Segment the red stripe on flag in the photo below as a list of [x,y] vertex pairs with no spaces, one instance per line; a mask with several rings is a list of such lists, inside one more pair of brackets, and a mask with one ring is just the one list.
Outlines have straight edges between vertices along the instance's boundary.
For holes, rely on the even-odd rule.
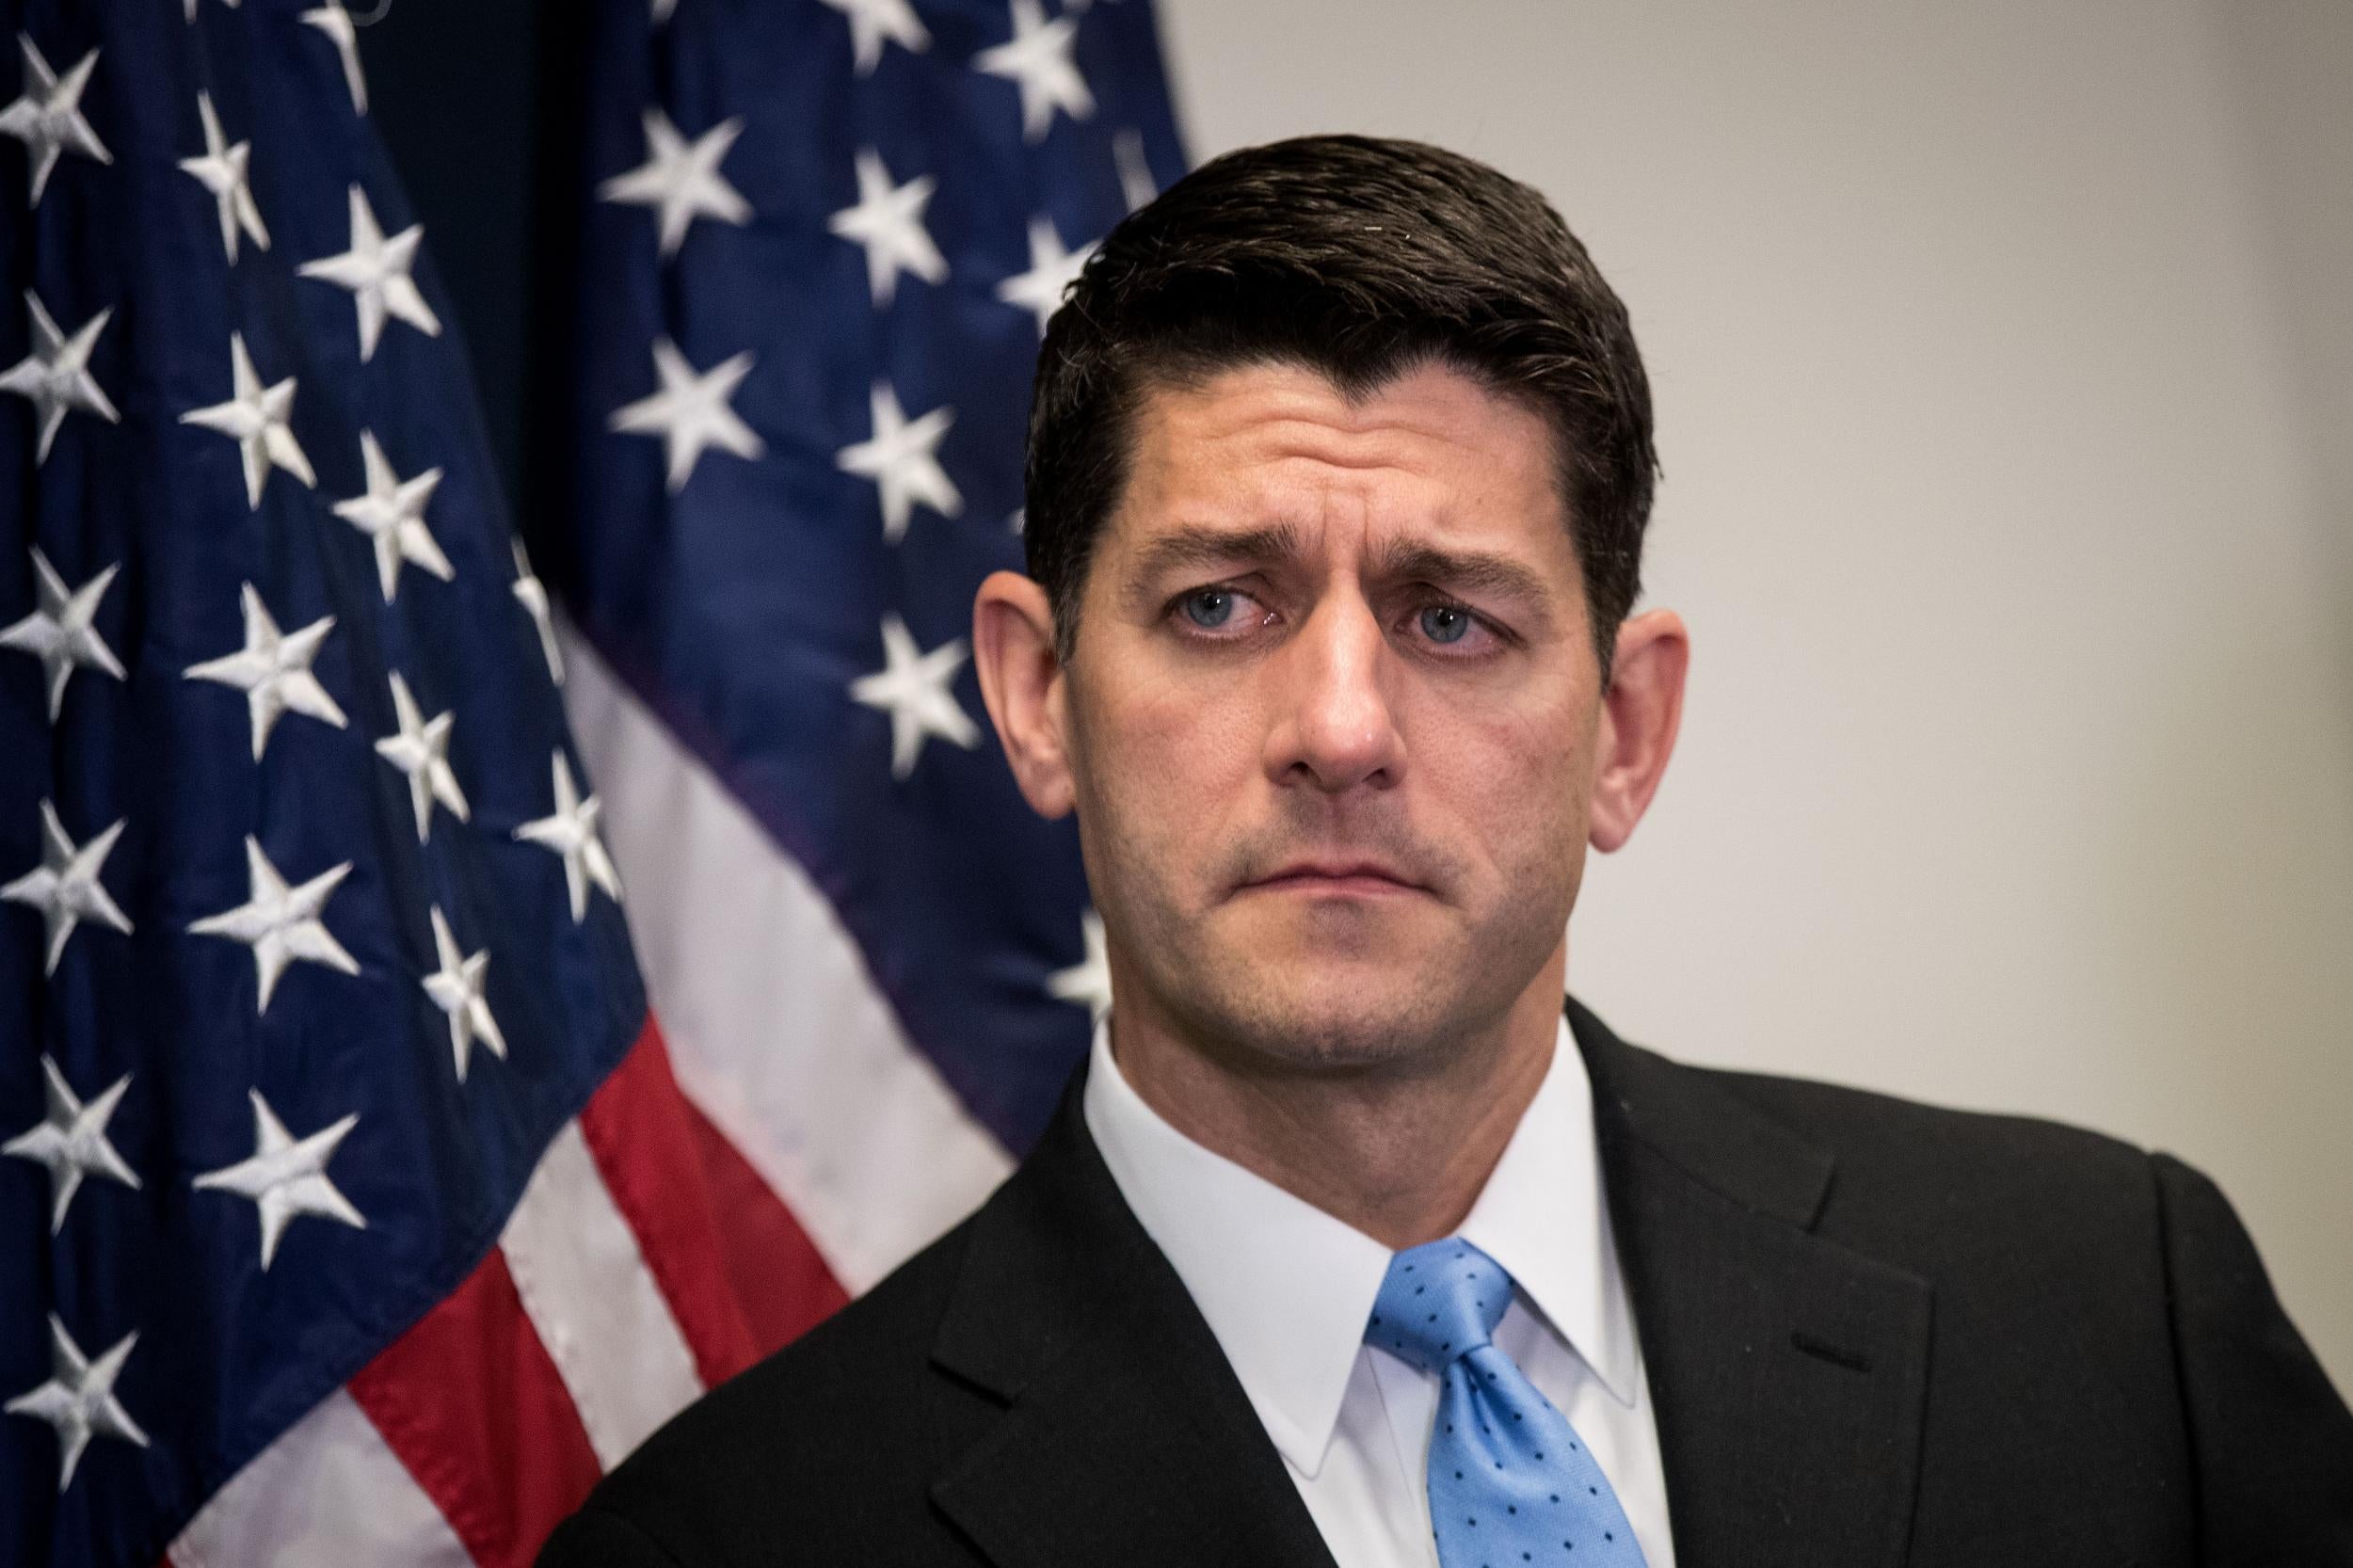
[[691,1101],[684,1101],[716,1212],[727,1215],[731,1242],[722,1254],[762,1355],[798,1337],[847,1302],[847,1294],[792,1213],[742,1155]]
[[701,1112],[678,1089],[656,1022],[650,1016],[638,1041],[581,1114],[581,1129],[614,1202],[637,1238],[640,1251],[691,1348],[705,1385],[714,1385],[792,1338],[845,1302],[846,1296],[791,1212]]
[[600,1477],[600,1466],[558,1371],[524,1311],[502,1254],[495,1248],[459,1287],[352,1379],[347,1389],[481,1568],[525,1568],[555,1526],[580,1505]]

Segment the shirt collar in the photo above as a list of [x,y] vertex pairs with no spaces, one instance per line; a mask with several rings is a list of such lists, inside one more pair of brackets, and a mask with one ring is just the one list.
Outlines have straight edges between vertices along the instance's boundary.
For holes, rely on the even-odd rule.
[[1603,1189],[1593,1127],[1591,1080],[1564,1016],[1559,1026],[1552,1064],[1458,1233],[1509,1272],[1521,1293],[1565,1340],[1621,1406],[1631,1408],[1636,1397],[1638,1353],[1630,1304],[1618,1265]]
[[[1111,1054],[1108,1017],[1096,1027],[1082,1103],[1087,1126],[1125,1199],[1184,1282],[1274,1444],[1292,1466],[1312,1480],[1323,1463],[1373,1304],[1393,1255],[1380,1242],[1191,1139],[1165,1121],[1128,1083]],[[1594,1370],[1612,1396],[1630,1407],[1635,1381],[1632,1327],[1603,1211],[1592,1126],[1590,1083],[1564,1017],[1546,1075],[1460,1232],[1513,1274],[1526,1297]]]
[[1274,1444],[1292,1465],[1312,1478],[1321,1467],[1364,1331],[1392,1256],[1383,1244],[1179,1132],[1144,1101],[1123,1077],[1111,1054],[1108,1019],[1096,1028],[1082,1104],[1087,1125],[1126,1200],[1185,1283]]

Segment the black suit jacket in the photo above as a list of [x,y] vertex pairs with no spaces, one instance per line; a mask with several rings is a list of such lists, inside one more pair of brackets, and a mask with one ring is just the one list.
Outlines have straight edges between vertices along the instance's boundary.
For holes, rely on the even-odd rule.
[[[1627,1045],[1573,1000],[1567,1013],[1590,1073],[1604,1178],[1650,1378],[1680,1567],[2353,1564],[2353,1418],[2277,1304],[2251,1243],[2216,1186],[2178,1160],[2053,1123],[1949,1112],[1817,1083],[1691,1068]],[[539,1568],[774,1568],[801,1563],[1020,1568],[1332,1563],[1305,1508],[1187,1289],[1128,1208],[1084,1127],[1076,1082],[1037,1150],[973,1217],[804,1339],[711,1394],[648,1441],[551,1540]]]

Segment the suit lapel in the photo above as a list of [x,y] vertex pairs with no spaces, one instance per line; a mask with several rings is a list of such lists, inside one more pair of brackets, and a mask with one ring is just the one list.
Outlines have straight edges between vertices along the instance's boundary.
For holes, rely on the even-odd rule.
[[[1928,1283],[1814,1233],[1834,1174],[1832,1155],[1755,1110],[1711,1078],[1623,1043],[1574,1000],[1568,1014],[1591,1077],[1606,1192],[1646,1361],[1679,1568],[1754,1568],[1827,1562],[1890,1568],[1905,1560],[1916,1474],[1931,1312]],[[932,1487],[933,1500],[999,1568],[1283,1564],[1332,1568],[1329,1553],[1225,1358],[1175,1272],[1128,1210],[1083,1125],[1080,1075],[1037,1149],[980,1215],[932,1356],[940,1369],[1006,1402],[999,1423]]]
[[1612,1221],[1633,1303],[1654,1401],[1678,1568],[1768,1568],[1774,1564],[1898,1565],[1907,1553],[1923,1411],[1931,1304],[1928,1283],[1813,1233],[1833,1176],[1832,1155],[1777,1124],[1706,1076],[1624,1044],[1574,1000],[1568,1013],[1593,1082],[1596,1127]]
[[1080,1108],[1081,1070],[1039,1147],[977,1218],[965,1266],[932,1353],[936,1366],[1008,1402],[998,1426],[933,1487],[932,1498],[999,1568],[1094,1568],[1109,1561],[1146,1568],[1198,1563],[1333,1566],[1318,1530],[1215,1339],[1171,1265],[1132,1217],[1086,1130]]

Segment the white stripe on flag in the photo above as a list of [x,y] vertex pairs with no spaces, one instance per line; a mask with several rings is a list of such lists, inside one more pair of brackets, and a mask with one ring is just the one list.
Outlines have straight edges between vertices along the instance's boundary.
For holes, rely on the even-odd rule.
[[633,1233],[613,1201],[577,1123],[568,1123],[550,1144],[501,1235],[500,1245],[521,1304],[564,1383],[601,1467],[610,1471],[660,1425],[703,1391],[695,1362],[673,1314],[647,1266]]
[[603,806],[601,822],[629,894],[632,935],[679,1084],[790,1208],[845,1289],[858,1294],[976,1207],[1011,1171],[1011,1161],[909,1041],[872,978],[859,948],[804,870],[773,842],[740,803],[617,680],[591,647],[566,628],[567,709]]
[[319,1565],[398,1564],[402,1568],[472,1568],[472,1560],[445,1520],[350,1396],[340,1388],[276,1440],[209,1500],[168,1551],[176,1568],[315,1568]]

